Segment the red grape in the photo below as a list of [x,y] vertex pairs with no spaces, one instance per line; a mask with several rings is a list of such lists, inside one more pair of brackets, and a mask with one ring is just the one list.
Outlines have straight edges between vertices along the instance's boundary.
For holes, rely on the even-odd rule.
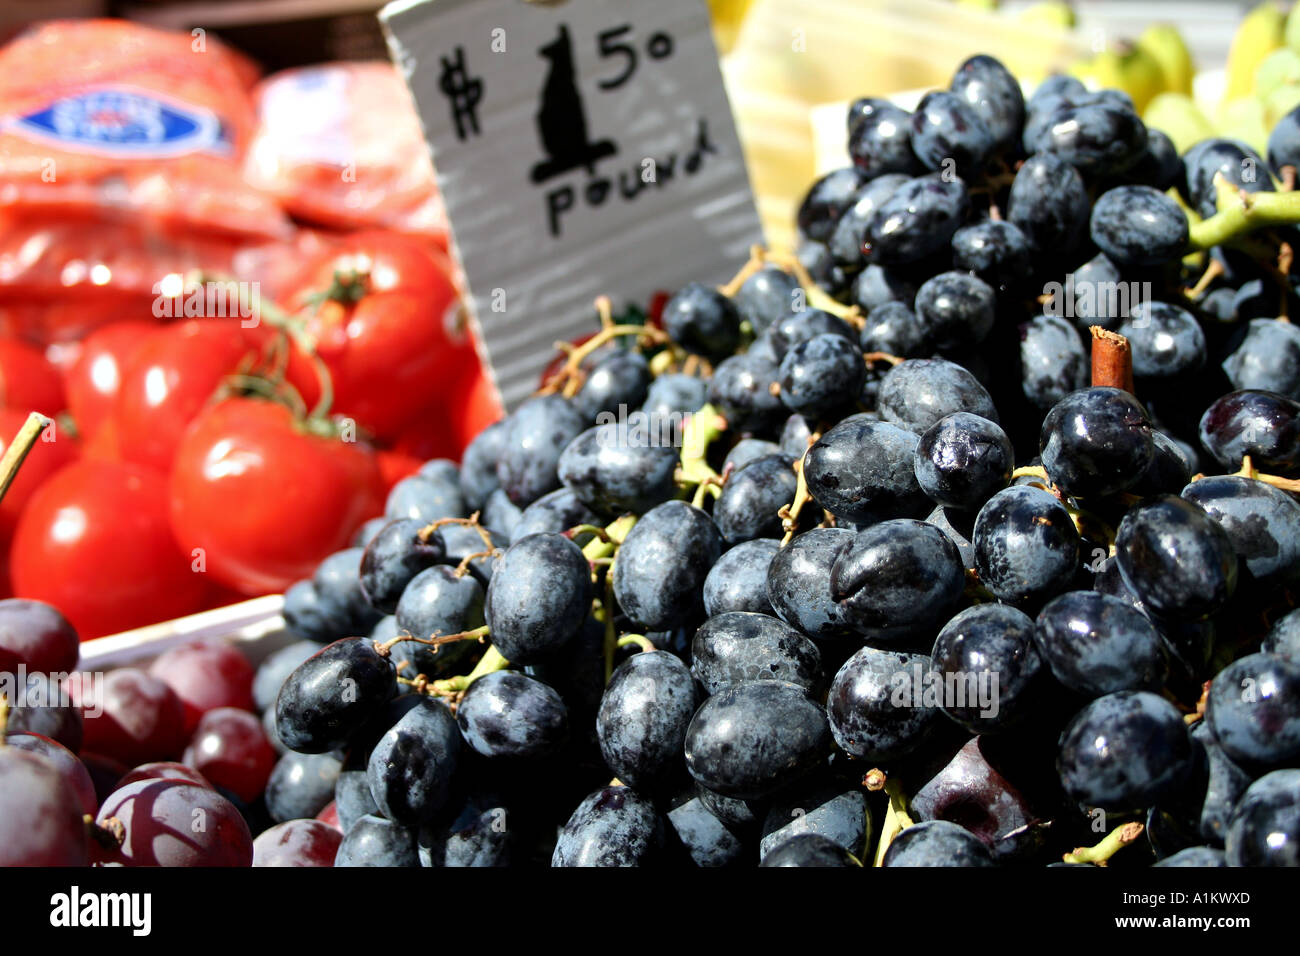
[[14,671],[19,663],[24,664],[29,672],[53,673],[71,671],[76,667],[79,657],[79,638],[72,626],[56,608],[43,602],[18,598],[0,599],[0,671]]
[[245,802],[252,803],[263,790],[277,759],[276,753],[266,736],[260,720],[251,713],[233,708],[219,708],[203,715],[182,761],[201,773],[215,785],[226,789]]
[[326,824],[337,831],[341,834],[343,832],[337,809],[336,802],[333,800],[317,814],[315,819]]
[[85,749],[117,759],[129,767],[153,760],[167,759],[176,756],[184,746],[184,712],[182,702],[166,684],[144,672],[133,668],[124,668],[104,674],[101,688],[98,681],[85,680],[71,684],[83,716]]
[[220,707],[232,707],[253,711],[252,684],[255,671],[245,657],[232,646],[219,643],[193,643],[171,649],[155,659],[148,672],[171,687],[185,706],[185,735],[190,736],[205,713]]
[[214,866],[243,867],[252,865],[253,839],[247,824],[234,805],[215,791],[178,780],[140,780],[114,791],[101,808],[96,822],[112,831],[119,823],[123,834],[120,846],[114,849],[94,848],[96,863],[121,863],[126,866]]
[[75,792],[83,812],[93,816],[99,806],[95,788],[88,770],[73,752],[59,743],[40,734],[22,731],[14,732],[10,731],[4,742],[8,746],[36,754],[48,760],[61,774]]
[[319,820],[296,819],[279,824],[259,834],[253,845],[254,854],[253,867],[332,867],[338,847],[342,841],[342,833]]
[[62,772],[47,759],[14,747],[2,747],[0,751],[0,866],[82,866],[88,863],[87,840],[82,808],[76,793]]
[[153,762],[140,765],[131,770],[118,781],[117,788],[143,780],[160,779],[179,780],[213,790],[211,783],[198,771],[180,762]]

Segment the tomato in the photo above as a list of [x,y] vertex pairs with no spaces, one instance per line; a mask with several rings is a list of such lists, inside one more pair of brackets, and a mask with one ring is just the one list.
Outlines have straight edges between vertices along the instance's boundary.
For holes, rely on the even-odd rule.
[[[55,423],[47,428],[29,452],[0,504],[0,542],[9,542],[22,511],[35,492],[53,475],[79,457],[77,441],[69,434],[61,431]],[[0,455],[5,451],[28,417],[28,413],[15,409],[0,409]]]
[[169,497],[172,525],[184,549],[201,548],[208,573],[217,582],[250,596],[281,591],[297,580],[310,576],[321,559],[347,546],[357,527],[383,511],[383,478],[373,453],[364,446],[308,433],[281,404],[246,398],[226,399],[204,410],[188,429],[178,448],[171,476]]
[[377,460],[380,468],[385,493],[391,490],[396,483],[405,478],[416,474],[424,462],[429,459],[406,454],[400,451],[381,451],[377,452]]
[[350,236],[339,248],[313,261],[286,296],[287,303],[303,315],[319,356],[331,372],[334,395],[333,411],[354,418],[362,428],[381,439],[392,440],[411,424],[446,386],[447,373],[474,355],[447,259],[419,241],[392,233],[371,231]]
[[13,584],[16,595],[44,601],[58,607],[85,639],[177,617],[193,611],[200,605],[206,585],[204,576],[192,570],[191,557],[177,546],[167,517],[167,483],[163,476],[137,464],[83,459],[64,468],[43,483],[32,496],[17,525],[10,557]]
[[17,409],[26,412],[37,411],[51,418],[66,408],[62,379],[40,350],[24,343],[8,339],[0,339],[0,406]]
[[467,366],[467,375],[458,382],[454,391],[456,435],[461,451],[485,428],[505,417],[499,394],[487,370],[480,361]]
[[102,327],[91,333],[81,344],[80,354],[67,370],[64,376],[68,408],[81,435],[87,437],[95,434],[110,414],[121,384],[124,368],[143,341],[156,331],[157,324],[143,321],[119,321]]

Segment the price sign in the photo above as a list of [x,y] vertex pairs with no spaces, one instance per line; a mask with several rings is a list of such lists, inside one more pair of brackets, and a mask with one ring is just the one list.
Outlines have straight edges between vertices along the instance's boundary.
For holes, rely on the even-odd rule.
[[704,0],[657,0],[652,4],[588,0],[530,3],[519,0],[400,0],[379,14],[395,62],[410,86],[428,140],[452,226],[455,251],[469,282],[471,311],[508,407],[533,392],[556,339],[569,339],[595,329],[594,298],[605,293],[618,303],[644,304],[659,290],[672,291],[689,281],[724,282],[743,263],[749,247],[763,238],[721,75]]

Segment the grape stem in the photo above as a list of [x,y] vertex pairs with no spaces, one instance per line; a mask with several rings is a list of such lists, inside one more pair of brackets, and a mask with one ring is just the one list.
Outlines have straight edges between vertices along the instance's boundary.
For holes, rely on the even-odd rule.
[[1260,472],[1253,467],[1251,456],[1243,456],[1241,468],[1234,475],[1254,479],[1292,493],[1300,494],[1300,479],[1290,479],[1270,474]]
[[9,713],[9,705],[6,695],[0,695],[0,748],[7,746],[6,734],[7,732],[7,724]]
[[4,497],[22,464],[44,430],[53,422],[40,413],[32,411],[0,458],[0,500]]
[[435,531],[442,527],[449,525],[457,525],[475,528],[486,548],[494,552],[496,548],[489,532],[478,522],[481,512],[476,511],[468,518],[441,518],[423,527],[417,534],[421,542],[427,543]]
[[[679,466],[675,476],[679,484],[688,487],[696,486],[708,479],[719,479],[719,475],[707,462],[709,446],[727,430],[727,421],[712,404],[706,404],[690,416],[685,425]],[[720,493],[715,485],[714,497]]]
[[793,467],[797,477],[797,483],[794,498],[791,504],[782,506],[778,511],[778,515],[782,520],[782,526],[784,533],[781,542],[782,549],[792,541],[800,513],[805,504],[811,500],[804,471],[804,461],[805,456],[795,461]]
[[650,652],[658,650],[648,638],[643,635],[637,634],[626,634],[617,639],[616,646],[621,647],[634,645],[640,647],[642,652]]
[[889,846],[898,833],[915,824],[907,807],[907,800],[899,783],[878,769],[872,769],[863,778],[863,786],[870,792],[884,791],[889,799],[885,818],[872,865],[880,867]]
[[572,530],[576,533],[592,533],[593,530],[598,532],[593,540],[583,547],[583,553],[589,562],[614,555],[626,536],[636,524],[637,516],[629,514],[618,519],[602,530],[590,525],[581,525]]
[[478,679],[491,673],[506,669],[510,663],[494,646],[490,646],[481,659],[469,673],[431,682],[428,686],[436,696],[461,695]]
[[[594,352],[615,338],[629,336],[647,339],[652,344],[672,345],[672,341],[663,330],[648,325],[610,324],[605,326],[588,340],[577,346],[562,342],[555,342],[556,348],[566,353],[566,360],[559,370],[544,384],[537,394],[546,395],[562,391],[565,397],[572,397],[580,388],[582,381],[580,374],[581,364]],[[603,296],[596,300],[598,311],[602,300],[609,301]]]
[[1249,193],[1230,183],[1220,174],[1216,174],[1215,181],[1218,211],[1212,216],[1189,226],[1188,252],[1205,251],[1258,229],[1300,223],[1300,193],[1293,191]]
[[1113,387],[1134,394],[1134,385],[1131,347],[1126,337],[1093,324],[1090,328],[1092,339],[1091,353],[1092,365],[1091,383],[1093,387]]
[[437,648],[447,644],[470,640],[476,640],[481,641],[489,635],[490,629],[487,624],[481,627],[449,635],[436,635],[426,638],[403,634],[383,642],[374,642],[375,651],[384,657],[389,656],[393,647],[400,643],[407,642],[420,644]]
[[1093,847],[1077,847],[1073,852],[1064,854],[1063,861],[1069,863],[1090,863],[1104,867],[1112,856],[1122,848],[1135,842],[1145,829],[1142,823],[1132,822],[1119,826]]

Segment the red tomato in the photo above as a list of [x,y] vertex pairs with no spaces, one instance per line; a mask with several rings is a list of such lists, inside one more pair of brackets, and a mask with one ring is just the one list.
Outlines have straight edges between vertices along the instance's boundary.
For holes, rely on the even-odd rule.
[[383,485],[386,494],[398,482],[417,473],[424,462],[429,459],[409,455],[399,451],[378,451],[377,459],[383,479]]
[[199,607],[205,588],[204,576],[192,570],[190,555],[181,551],[172,535],[167,514],[167,485],[163,476],[136,464],[84,459],[63,468],[33,494],[18,523],[10,557],[14,589],[17,595],[44,601],[58,607],[85,639],[184,615]]
[[[480,361],[467,366],[468,375],[457,383],[455,390],[457,438],[461,451],[485,428],[505,417],[499,394],[486,369]],[[460,453],[454,457],[459,461]]]
[[[56,423],[44,431],[27,456],[0,504],[0,542],[8,543],[22,511],[32,496],[50,477],[79,457],[77,441],[68,434],[59,430]],[[29,413],[15,409],[0,409],[0,455],[4,452],[27,418]]]
[[365,447],[308,433],[282,404],[238,397],[210,406],[196,419],[179,444],[171,477],[170,500],[172,523],[183,549],[202,548],[208,574],[221,584],[251,595],[282,591],[295,581],[309,576],[324,557],[347,546],[353,533],[364,521],[383,512],[383,479],[374,455]]
[[366,232],[349,237],[340,250],[329,252],[310,265],[286,298],[290,306],[307,316],[307,328],[332,376],[335,412],[355,418],[361,427],[383,440],[392,440],[445,388],[447,372],[474,355],[446,258],[418,241],[394,233]]
[[64,378],[68,407],[82,436],[92,436],[110,415],[121,383],[124,368],[138,348],[158,327],[155,323],[140,321],[119,321],[102,327],[93,332],[83,341],[79,356],[66,371]]
[[433,458],[447,458],[459,461],[466,446],[484,428],[502,418],[504,414],[497,392],[486,371],[475,356],[456,371],[444,390],[394,441],[395,450],[424,462]]
[[9,339],[0,339],[0,406],[18,409],[26,412],[37,411],[51,418],[66,408],[63,384],[58,373],[41,351],[29,345]]

